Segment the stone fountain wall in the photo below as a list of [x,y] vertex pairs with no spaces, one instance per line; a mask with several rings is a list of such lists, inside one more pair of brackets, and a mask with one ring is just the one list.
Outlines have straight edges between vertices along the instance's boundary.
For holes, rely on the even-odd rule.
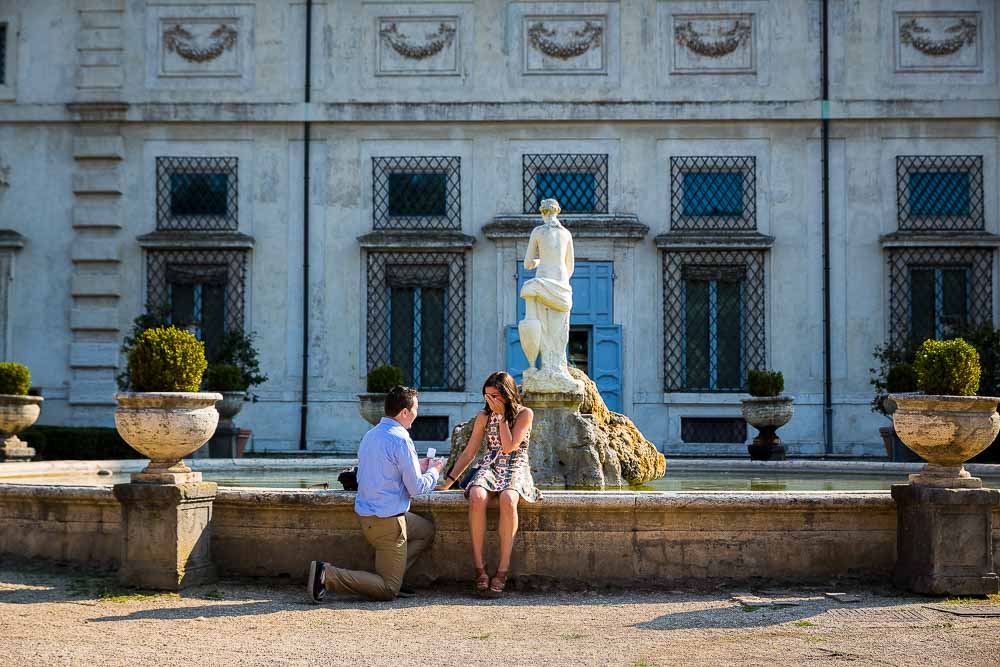
[[[512,573],[528,582],[552,582],[562,585],[592,584],[676,586],[698,580],[725,580],[824,581],[843,575],[889,580],[895,558],[896,508],[888,492],[783,493],[767,492],[702,493],[549,491],[543,502],[520,508],[520,531],[514,545]],[[329,560],[348,567],[371,567],[372,555],[353,511],[354,493],[339,491],[220,488],[212,514],[212,556],[222,575],[304,578],[309,559]],[[39,558],[92,566],[118,567],[121,550],[121,509],[109,487],[67,487],[0,484],[0,556]],[[459,491],[419,497],[412,510],[435,521],[436,541],[411,572],[413,581],[468,581],[472,575],[466,502]],[[495,565],[496,503],[488,512],[490,563]],[[1000,553],[1000,512],[993,513],[994,550]]]

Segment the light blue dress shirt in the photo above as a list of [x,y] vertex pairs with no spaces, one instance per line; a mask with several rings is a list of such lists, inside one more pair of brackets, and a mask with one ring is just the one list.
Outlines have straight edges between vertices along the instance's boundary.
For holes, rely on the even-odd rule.
[[357,476],[358,488],[355,505],[356,514],[363,516],[390,517],[405,513],[410,508],[410,497],[430,492],[438,482],[438,471],[432,467],[427,473],[421,474],[416,451],[408,432],[399,422],[384,416],[377,425],[366,433],[359,447]]

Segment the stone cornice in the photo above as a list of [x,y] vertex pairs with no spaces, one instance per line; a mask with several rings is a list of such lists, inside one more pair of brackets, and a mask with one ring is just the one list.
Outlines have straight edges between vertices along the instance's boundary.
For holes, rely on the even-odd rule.
[[[446,122],[588,122],[687,120],[695,121],[776,120],[813,122],[823,117],[821,102],[814,100],[777,100],[762,101],[690,100],[679,101],[661,100],[539,101],[535,100],[430,102],[401,101],[301,102],[147,102],[130,104],[122,102],[47,104],[0,104],[0,122],[161,122],[204,123],[249,122],[300,123],[307,120],[319,123],[356,122],[370,123],[417,122],[441,123]],[[932,99],[835,99],[830,101],[828,115],[831,120],[847,121],[858,120],[888,122],[898,119],[940,120],[998,118],[999,99],[936,100]]]
[[[571,233],[575,239],[588,238],[641,240],[649,233],[649,227],[639,222],[637,215],[616,213],[614,214],[561,214],[558,219]],[[532,230],[541,223],[541,217],[537,214],[496,215],[493,221],[482,228],[484,235],[491,240],[528,238]]]
[[184,231],[157,231],[137,237],[138,244],[145,249],[170,249],[177,250],[201,248],[220,249],[252,249],[254,245],[254,238],[249,235],[237,232],[206,232]]
[[361,236],[357,238],[362,248],[374,250],[466,250],[472,247],[476,241],[475,237],[470,236],[457,231],[421,230],[377,230]]
[[17,251],[24,247],[26,241],[23,235],[16,231],[8,229],[0,229],[0,249]]
[[884,249],[926,247],[970,247],[993,248],[1000,247],[1000,235],[993,234],[985,231],[977,232],[914,232],[899,231],[880,236],[880,244]]
[[765,235],[758,232],[683,232],[677,231],[658,235],[653,239],[657,248],[669,251],[716,249],[766,250],[772,247],[774,242],[774,237]]

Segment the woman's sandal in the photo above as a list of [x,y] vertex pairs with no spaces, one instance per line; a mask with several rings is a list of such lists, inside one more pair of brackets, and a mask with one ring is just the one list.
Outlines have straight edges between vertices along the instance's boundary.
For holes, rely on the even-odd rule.
[[488,575],[485,567],[476,567],[475,593],[481,596],[485,595],[488,592],[490,580]]
[[498,570],[494,576],[490,581],[489,586],[489,595],[492,597],[499,597],[504,591],[507,579],[507,571]]

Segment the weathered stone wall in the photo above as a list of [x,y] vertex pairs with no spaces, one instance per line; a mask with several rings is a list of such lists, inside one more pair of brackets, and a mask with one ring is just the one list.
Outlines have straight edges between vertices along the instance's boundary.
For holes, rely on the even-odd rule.
[[[520,531],[514,547],[513,568],[518,577],[569,584],[584,582],[625,585],[759,577],[778,580],[826,579],[840,574],[883,578],[891,572],[895,551],[895,507],[887,492],[839,493],[714,493],[548,492],[542,504],[520,506]],[[348,567],[371,567],[371,551],[360,533],[351,493],[221,488],[213,509],[212,556],[223,575],[302,577],[310,559],[326,559]],[[52,559],[90,565],[116,566],[120,556],[120,508],[108,487],[48,487],[0,485],[0,555]],[[419,561],[412,575],[419,580],[467,580],[471,577],[466,502],[457,491],[415,499],[412,510],[434,520],[438,534],[429,555]],[[489,512],[491,562],[496,561],[496,511]],[[1000,563],[1000,514],[994,513],[994,556]]]

